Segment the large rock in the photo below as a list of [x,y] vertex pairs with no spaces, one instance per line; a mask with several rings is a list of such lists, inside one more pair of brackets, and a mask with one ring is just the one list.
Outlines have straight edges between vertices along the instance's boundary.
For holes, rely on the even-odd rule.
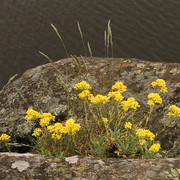
[[[50,112],[55,115],[57,121],[64,121],[68,115],[72,114],[71,107],[75,107],[78,118],[81,116],[80,112],[80,105],[73,106],[76,102],[76,95],[73,88],[76,83],[82,80],[89,82],[96,92],[107,93],[116,80],[120,80],[128,87],[128,91],[122,95],[127,97],[131,96],[135,97],[140,104],[146,106],[148,93],[152,92],[151,82],[159,78],[164,79],[167,83],[168,93],[163,95],[163,104],[155,106],[152,116],[149,127],[152,131],[156,132],[163,128],[163,125],[170,121],[166,114],[167,114],[169,105],[174,104],[180,107],[180,64],[176,63],[171,63],[153,62],[135,59],[109,58],[84,58],[84,62],[80,57],[78,62],[70,58],[57,61],[53,64],[51,63],[39,66],[33,69],[26,71],[22,76],[0,91],[0,122],[1,124],[0,133],[6,133],[12,136],[12,140],[16,140],[17,143],[27,143],[27,139],[26,136],[32,133],[32,124],[24,119],[26,110],[30,107],[32,107],[37,110],[41,110],[44,112]],[[167,150],[167,156],[172,157],[180,156],[180,119],[176,118],[170,123],[164,132],[159,135],[159,139],[161,143],[162,149]],[[66,100],[70,97],[69,101]]]
[[0,153],[0,179],[7,180],[14,179],[12,180],[27,179],[48,180],[51,179],[53,180],[68,179],[101,180],[123,180],[127,179],[138,180],[147,180],[151,179],[158,180],[170,179],[175,180],[180,178],[180,159],[176,158],[161,159],[157,160],[153,159],[148,160],[126,159],[116,159],[108,158],[104,159],[85,157],[81,157],[75,156],[64,158],[58,158],[48,157],[32,154]]

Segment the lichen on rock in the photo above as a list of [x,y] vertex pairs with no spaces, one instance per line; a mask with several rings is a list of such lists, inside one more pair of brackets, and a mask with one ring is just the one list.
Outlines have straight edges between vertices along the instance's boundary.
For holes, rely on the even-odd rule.
[[144,180],[149,179],[161,179],[159,180],[168,179],[179,179],[180,175],[180,159],[177,158],[157,159],[142,160],[138,159],[125,159],[107,158],[103,159],[88,157],[80,157],[78,156],[74,157],[62,158],[57,158],[37,155],[35,154],[28,154],[6,153],[0,153],[0,179],[7,180],[11,179],[15,180],[24,179],[36,179],[40,180],[49,179],[90,179],[94,180],[105,179],[109,180],[114,179],[140,179]]

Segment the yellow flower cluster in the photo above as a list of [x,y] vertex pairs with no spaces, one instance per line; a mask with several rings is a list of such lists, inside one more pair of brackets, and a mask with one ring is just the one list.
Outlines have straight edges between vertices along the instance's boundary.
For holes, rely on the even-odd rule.
[[42,117],[44,118],[48,118],[52,120],[53,121],[55,121],[55,116],[51,116],[53,115],[50,113],[43,113]]
[[140,107],[139,103],[135,101],[135,98],[131,97],[132,98],[128,98],[127,101],[123,101],[121,102],[121,106],[122,106],[124,111],[128,111],[130,108],[133,109],[137,109],[137,107]]
[[35,128],[35,130],[33,132],[32,136],[33,136],[37,137],[41,135],[42,131],[40,128]]
[[128,122],[126,122],[124,126],[126,130],[127,129],[131,129],[132,127],[132,123]]
[[89,90],[85,90],[83,91],[78,95],[80,99],[82,99],[86,97],[88,97],[88,99],[92,99],[90,98],[94,96],[90,93],[90,91]]
[[103,117],[102,120],[106,125],[108,121],[108,119]]
[[83,99],[87,97],[89,101],[93,96],[90,92],[89,89],[92,89],[90,85],[84,81],[81,82],[76,84],[75,83],[74,89],[79,90],[77,89],[82,89],[84,90],[80,93],[78,95],[80,99]]
[[78,89],[82,89],[87,90],[92,89],[90,85],[84,81],[81,82],[74,85],[76,86],[73,88],[77,90]]
[[53,115],[50,113],[45,113],[41,114],[38,112],[32,109],[28,109],[26,113],[27,114],[25,118],[27,120],[40,119],[40,126],[43,127],[48,126],[51,120],[54,121],[55,121],[55,116],[51,116]]
[[159,151],[160,147],[161,148],[159,143],[155,144],[154,144],[150,147],[149,151],[155,152],[154,153]]
[[108,95],[109,98],[113,97],[116,101],[121,102],[124,98],[119,91],[115,91],[113,92],[109,92]]
[[60,123],[56,123],[53,125],[51,125],[47,127],[48,131],[53,134],[50,136],[54,139],[59,139],[57,140],[61,139],[63,132],[64,134],[67,133],[66,128]]
[[155,137],[155,135],[150,131],[145,129],[141,129],[141,128],[137,130],[136,133],[139,137],[144,138],[148,138],[152,141]]
[[50,113],[43,113],[42,117],[44,118],[40,119],[40,123],[39,123],[41,127],[43,127],[48,126],[51,120],[54,121],[55,121],[55,116],[51,116],[53,115]]
[[104,104],[108,102],[109,102],[109,98],[107,96],[99,95],[95,95],[97,96],[93,97],[90,99],[91,103],[96,104],[103,103]]
[[35,119],[42,118],[42,115],[36,111],[32,109],[28,109],[26,113],[27,115],[26,114],[25,119],[29,121],[30,120]]
[[72,119],[68,119],[66,122],[66,130],[68,134],[72,134],[73,135],[78,131],[79,131],[81,127],[80,124],[75,124],[75,122],[74,124],[75,120],[71,118]]
[[11,137],[4,133],[2,135],[1,133],[0,140],[1,141],[10,141],[10,139]]
[[121,82],[119,81],[115,83],[116,84],[112,86],[112,90],[116,90],[120,92],[120,93],[124,93],[122,92],[126,91],[127,87]]
[[76,86],[73,88],[77,89],[75,90],[82,89],[84,90],[79,94],[78,95],[80,99],[86,98],[86,97],[92,102],[90,103],[97,104],[102,103],[104,104],[108,102],[111,97],[113,97],[116,101],[120,102],[125,98],[120,94],[125,91],[126,91],[126,87],[127,88],[122,82],[116,82],[116,84],[112,86],[113,91],[114,90],[118,90],[114,92],[110,92],[109,91],[108,96],[104,96],[99,94],[94,97],[90,92],[89,89],[92,89],[90,85],[84,81],[81,82],[74,85]]
[[50,136],[54,139],[59,139],[57,140],[61,139],[62,135],[62,134],[66,134],[67,133],[71,135],[73,135],[78,131],[79,131],[81,127],[80,124],[75,124],[75,120],[71,118],[66,121],[66,126],[64,126],[60,123],[56,123],[53,125],[48,126],[47,128],[50,133],[52,133],[52,136]]
[[155,105],[155,103],[157,103],[161,104],[162,102],[162,100],[159,94],[157,93],[150,93],[148,96],[148,97],[150,100],[149,99],[147,104],[151,107]]
[[170,112],[167,114],[169,117],[173,117],[172,116],[176,118],[176,117],[180,117],[180,108],[175,105],[171,105],[169,108]]
[[165,81],[162,79],[158,79],[150,84],[153,86],[151,87],[156,88],[154,87],[158,86],[162,89],[159,90],[164,93],[167,92],[168,92],[167,89]]

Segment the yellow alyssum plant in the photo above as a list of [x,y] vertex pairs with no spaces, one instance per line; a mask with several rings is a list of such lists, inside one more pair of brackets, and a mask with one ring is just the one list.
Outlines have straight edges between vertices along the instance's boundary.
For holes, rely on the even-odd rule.
[[8,135],[4,133],[2,135],[1,133],[0,140],[1,141],[10,141],[10,138],[12,138]]
[[173,105],[169,107],[170,112],[167,114],[169,117],[173,117],[177,118],[180,117],[180,108],[175,105]]
[[[27,120],[35,121],[39,122],[39,127],[35,128],[32,134],[36,139],[35,152],[38,153],[45,155],[62,156],[68,156],[71,151],[74,151],[74,138],[76,134],[80,129],[81,128],[80,124],[76,124],[74,119],[71,118],[67,120],[65,126],[58,122],[54,123],[55,119],[55,115],[54,117],[51,113],[42,113],[42,114],[32,109],[28,109],[26,113],[27,114],[25,118]],[[34,123],[37,127],[37,123],[34,122]]]
[[11,139],[10,140],[11,136],[7,135],[6,133],[2,133],[0,137],[0,145],[2,143],[6,145],[8,151],[10,152],[10,150],[8,144],[8,143]]
[[[152,93],[148,94],[147,99],[148,97],[147,104],[149,107],[149,111],[146,118],[139,123],[139,119],[134,119],[134,115],[137,114],[137,109],[139,112],[140,104],[132,97],[126,98],[122,95],[128,88],[121,82],[116,82],[111,89],[115,91],[111,91],[106,95],[98,94],[94,96],[90,91],[92,88],[87,82],[83,81],[75,85],[74,89],[78,91],[81,90],[78,95],[83,104],[84,108],[85,116],[85,120],[82,125],[85,129],[86,135],[88,140],[87,147],[90,148],[89,153],[94,156],[106,157],[109,156],[116,156],[130,158],[130,157],[149,158],[155,157],[157,153],[161,148],[160,144],[155,141],[155,134],[146,128],[147,123],[153,109],[156,104],[162,104],[162,99],[159,94],[168,92],[165,81],[162,79],[158,79],[151,84],[152,88],[156,88],[157,93]],[[179,109],[174,105],[168,109],[172,111],[167,114],[170,116],[179,117]],[[142,121],[147,121],[143,123]],[[144,126],[143,128],[142,123]]]
[[166,82],[162,79],[157,79],[157,80],[151,83],[151,84],[153,88],[157,87],[157,89],[159,85],[159,87],[161,92],[165,93],[169,91],[167,91]]

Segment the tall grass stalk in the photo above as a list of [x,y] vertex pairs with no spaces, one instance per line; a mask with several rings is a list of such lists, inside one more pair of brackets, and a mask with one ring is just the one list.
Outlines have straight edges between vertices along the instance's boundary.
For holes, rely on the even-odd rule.
[[105,52],[105,56],[104,56],[105,58],[107,54],[106,53],[106,48],[107,44],[106,46],[107,42],[106,29],[104,32],[104,40]]
[[66,53],[67,57],[69,57],[69,54],[63,40],[60,35],[56,27],[51,23],[51,25],[54,30],[58,36],[61,41],[62,44]]
[[113,44],[112,35],[112,31],[110,25],[110,19],[108,22],[107,29],[107,33],[105,30],[104,34],[104,38],[105,50],[105,57],[109,57],[109,52],[111,48],[111,56],[113,59]]
[[109,32],[108,31],[107,36],[106,40],[107,38],[106,42],[107,40],[106,49],[107,52],[106,57],[110,56],[109,55]]
[[14,78],[18,76],[18,74],[16,74],[10,78],[7,83],[7,84],[4,85],[2,89],[3,91],[14,79]]
[[111,50],[111,56],[113,59],[113,46],[112,35],[112,31],[110,25],[110,19],[108,22],[108,32],[110,40]]
[[92,57],[92,52],[89,41],[87,44],[90,55],[91,59]]
[[86,58],[87,56],[86,50],[84,42],[83,33],[82,33],[80,25],[78,21],[77,20],[78,30],[79,30],[82,42],[85,54]]

